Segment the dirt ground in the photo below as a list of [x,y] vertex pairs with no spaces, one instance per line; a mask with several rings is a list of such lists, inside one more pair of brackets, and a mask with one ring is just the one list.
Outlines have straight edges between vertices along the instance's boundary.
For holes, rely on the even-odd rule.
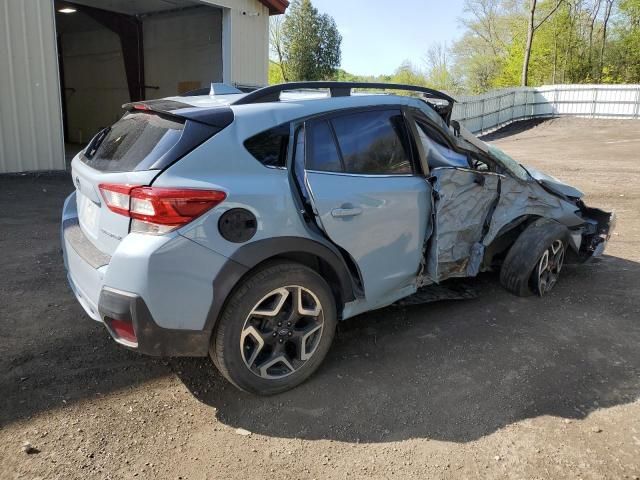
[[[582,188],[588,204],[618,211],[618,227],[605,257],[584,266],[567,267],[557,288],[545,299],[514,297],[500,287],[495,274],[484,274],[474,282],[481,293],[478,299],[378,310],[345,322],[322,368],[306,383],[290,393],[264,399],[238,392],[221,378],[208,359],[149,359],[115,345],[102,327],[85,316],[66,283],[60,251],[58,227],[62,200],[73,189],[69,177],[0,177],[0,421],[0,478],[87,479],[151,478],[190,479],[496,478],[525,479],[577,478],[640,479],[640,122],[561,119],[510,128],[492,136],[494,142],[517,158]],[[29,442],[38,453],[24,453],[23,442]]]

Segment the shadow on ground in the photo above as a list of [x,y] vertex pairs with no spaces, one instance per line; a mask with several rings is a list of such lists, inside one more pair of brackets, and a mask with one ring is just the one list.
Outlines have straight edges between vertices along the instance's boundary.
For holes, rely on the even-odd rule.
[[542,415],[582,418],[595,409],[631,402],[640,396],[640,317],[639,264],[610,256],[587,265],[566,268],[561,282],[548,298],[517,298],[502,290],[495,275],[486,275],[476,280],[481,293],[479,299],[379,310],[345,322],[323,367],[309,382],[288,393],[265,399],[239,393],[225,385],[219,375],[200,360],[173,361],[173,369],[199,400],[217,408],[217,416],[223,423],[269,436],[366,442],[426,438],[460,442],[472,441],[517,421]]
[[54,175],[0,176],[0,248],[3,254],[0,258],[0,370],[0,390],[2,397],[0,412],[0,427],[13,421],[75,401],[96,396],[143,383],[158,376],[171,374],[163,362],[128,351],[115,345],[103,327],[88,318],[74,298],[66,282],[59,240],[60,215],[63,199],[74,189],[67,174]]
[[515,135],[534,128],[546,122],[554,120],[551,118],[534,118],[515,122],[505,126],[485,135],[478,137],[485,142],[491,142]]

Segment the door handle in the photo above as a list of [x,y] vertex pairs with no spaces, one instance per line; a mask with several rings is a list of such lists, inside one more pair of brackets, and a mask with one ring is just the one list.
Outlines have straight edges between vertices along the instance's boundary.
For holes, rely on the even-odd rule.
[[363,212],[362,208],[349,205],[343,205],[342,207],[334,209],[330,212],[333,217],[340,218],[351,217],[359,215]]

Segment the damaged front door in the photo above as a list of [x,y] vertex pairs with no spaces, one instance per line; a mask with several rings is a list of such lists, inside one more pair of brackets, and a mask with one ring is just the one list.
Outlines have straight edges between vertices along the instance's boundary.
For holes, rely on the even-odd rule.
[[481,242],[489,227],[492,213],[497,203],[502,175],[490,172],[463,168],[445,167],[432,169],[430,181],[433,187],[434,197],[434,230],[427,247],[426,264],[426,277],[422,283],[438,282],[451,277],[460,277],[475,276],[478,272],[483,258],[484,250]]

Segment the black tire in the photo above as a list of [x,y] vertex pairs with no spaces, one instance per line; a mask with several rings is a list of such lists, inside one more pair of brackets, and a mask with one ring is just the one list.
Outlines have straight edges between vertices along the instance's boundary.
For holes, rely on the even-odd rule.
[[[224,377],[241,390],[260,395],[272,395],[294,388],[314,373],[325,357],[334,337],[337,320],[335,300],[329,286],[323,278],[312,269],[297,263],[283,261],[268,264],[248,276],[231,295],[219,320],[211,340],[209,353],[214,363]],[[304,306],[296,308],[295,298],[302,305],[305,301],[313,309],[316,302],[320,304],[320,314],[316,316],[301,316],[297,321],[291,312],[299,312]],[[271,357],[267,357],[268,352],[276,359],[284,356],[283,360],[261,371],[260,366],[269,364]],[[309,354],[306,350],[309,340],[314,342],[313,351]],[[266,316],[258,312],[264,312],[272,308],[270,315],[277,310],[277,316]],[[322,321],[322,327],[308,337],[307,331],[312,331]],[[293,326],[287,327],[287,320],[292,320]],[[261,354],[267,359],[259,364]],[[277,376],[272,370],[278,370],[282,376]],[[278,292],[285,290],[290,293],[284,295]],[[284,325],[278,324],[284,318]],[[245,333],[255,331],[255,335]],[[251,356],[257,351],[256,357]]]
[[500,275],[500,282],[507,290],[516,295],[524,297],[536,294],[541,296],[552,288],[557,278],[557,273],[553,282],[548,289],[540,289],[537,284],[538,274],[537,268],[546,251],[560,244],[562,249],[558,273],[562,265],[565,250],[569,233],[567,228],[556,221],[548,219],[539,219],[527,227],[520,235],[510,249],[502,265]]

